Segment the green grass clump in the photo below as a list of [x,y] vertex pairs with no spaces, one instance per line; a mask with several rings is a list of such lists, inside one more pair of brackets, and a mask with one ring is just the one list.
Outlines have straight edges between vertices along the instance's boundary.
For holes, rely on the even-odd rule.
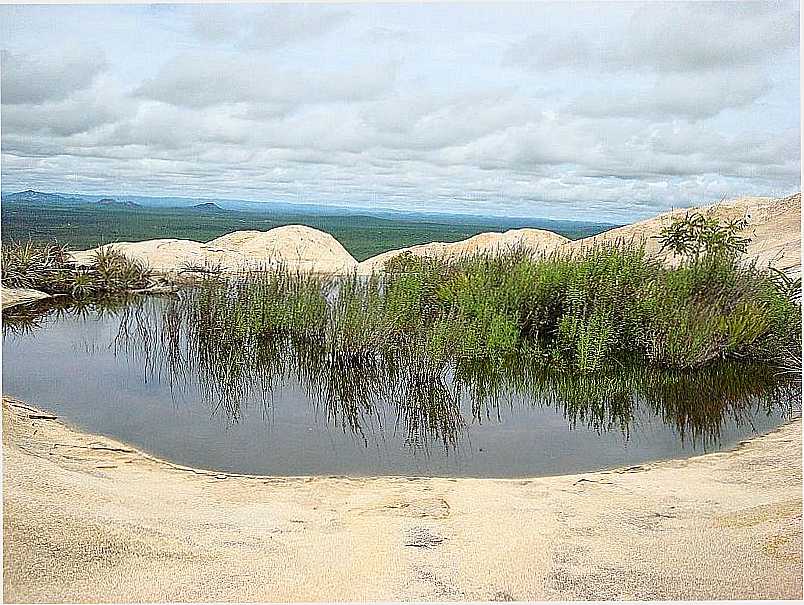
[[151,272],[143,263],[129,258],[109,247],[104,247],[97,250],[89,264],[81,267],[74,262],[67,246],[54,243],[41,243],[29,241],[24,243],[10,243],[2,245],[2,285],[9,288],[32,288],[51,294],[65,294],[77,299],[82,299],[147,288],[151,283]]
[[234,333],[293,337],[337,354],[357,358],[403,350],[439,363],[467,360],[505,360],[519,355],[590,373],[625,361],[672,368],[697,368],[719,359],[748,359],[775,363],[801,347],[801,309],[788,283],[769,270],[763,270],[729,253],[706,253],[687,258],[675,267],[666,267],[638,246],[617,242],[582,250],[572,255],[533,256],[525,247],[449,260],[404,255],[391,261],[383,274],[328,279],[300,273],[274,272],[258,279],[212,280],[196,299],[198,316]]

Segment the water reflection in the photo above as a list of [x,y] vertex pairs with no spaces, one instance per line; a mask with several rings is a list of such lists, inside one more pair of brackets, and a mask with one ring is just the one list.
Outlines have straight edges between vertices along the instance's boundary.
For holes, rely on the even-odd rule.
[[[673,429],[680,441],[706,450],[718,446],[726,419],[740,426],[760,414],[800,412],[801,392],[799,384],[765,366],[742,363],[722,363],[696,371],[669,371],[626,365],[614,372],[595,375],[556,371],[536,357],[436,364],[407,350],[384,353],[344,354],[301,342],[288,335],[254,336],[236,326],[220,327],[212,317],[197,316],[181,297],[137,297],[110,299],[79,305],[64,301],[4,314],[4,334],[27,334],[40,328],[46,322],[70,317],[97,322],[115,316],[117,331],[110,343],[87,342],[86,347],[105,346],[142,369],[144,380],[168,384],[171,392],[196,388],[208,407],[231,423],[240,422],[247,401],[260,400],[264,411],[270,409],[273,393],[293,381],[301,386],[324,421],[367,442],[371,432],[390,430],[403,435],[406,446],[425,450],[437,442],[447,451],[456,448],[468,424],[500,420],[518,405],[551,407],[561,412],[570,427],[582,426],[600,433],[618,431],[626,437],[647,417],[657,418]],[[394,421],[393,427],[382,426],[390,407]]]

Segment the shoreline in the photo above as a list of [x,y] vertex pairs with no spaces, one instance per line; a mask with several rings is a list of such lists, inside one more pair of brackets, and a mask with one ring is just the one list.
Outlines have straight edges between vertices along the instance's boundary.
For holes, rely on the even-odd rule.
[[45,408],[37,407],[15,396],[3,393],[3,407],[9,406],[22,409],[50,421],[56,422],[72,433],[95,437],[112,442],[143,459],[177,470],[189,472],[198,475],[259,480],[287,479],[301,481],[323,479],[366,480],[396,479],[413,480],[460,480],[517,481],[528,481],[546,478],[576,476],[599,473],[624,472],[663,463],[688,460],[711,455],[734,452],[756,440],[772,435],[791,424],[802,422],[802,416],[793,416],[766,432],[738,440],[728,447],[709,452],[695,452],[688,455],[651,459],[645,461],[574,472],[539,475],[526,475],[510,477],[482,476],[392,474],[372,475],[320,474],[298,474],[294,475],[272,474],[258,474],[214,469],[182,464],[143,449],[132,443],[116,437],[86,429]]
[[740,442],[735,449],[617,469],[523,479],[380,476],[370,477],[241,475],[196,469],[161,460],[113,439],[78,431],[27,403],[4,397],[4,593],[7,601],[143,601],[490,600],[754,598],[800,598],[802,594],[801,529],[801,419],[795,419],[765,435]]

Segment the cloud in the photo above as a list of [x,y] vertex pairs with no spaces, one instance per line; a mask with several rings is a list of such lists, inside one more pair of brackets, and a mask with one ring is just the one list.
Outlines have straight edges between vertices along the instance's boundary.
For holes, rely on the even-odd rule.
[[259,7],[247,7],[245,11],[233,12],[225,6],[200,6],[195,8],[192,20],[192,32],[202,41],[214,43],[233,42],[241,48],[254,49],[277,49],[311,40],[328,34],[334,31],[350,17],[349,11],[322,7],[300,6],[279,4]]
[[64,99],[76,91],[88,88],[94,80],[107,66],[104,54],[100,51],[76,47],[71,47],[64,49],[49,48],[36,54],[19,54],[6,50],[0,51],[2,62],[2,78],[0,82],[0,91],[3,105],[9,105],[25,103],[34,104]]
[[[4,188],[166,195],[191,195],[510,215],[629,220],[668,208],[732,195],[789,193],[800,187],[798,62],[794,5],[635,5],[563,5],[559,8],[537,5],[496,8],[479,14],[457,5],[434,7],[351,6],[348,13],[320,5],[284,7],[217,6],[163,8],[158,16],[140,8],[105,7],[91,21],[105,55],[77,45],[68,52],[30,51],[31,40],[49,49],[54,42],[51,12],[44,26],[31,17],[4,31],[2,170]],[[18,67],[6,72],[7,55]]]
[[197,108],[230,103],[263,103],[299,105],[326,102],[355,102],[375,97],[391,88],[396,78],[398,68],[396,64],[369,62],[338,69],[308,67],[303,70],[278,67],[269,57],[257,53],[207,52],[190,53],[186,52],[168,61],[154,78],[147,79],[135,90],[135,95],[175,105]]
[[641,82],[635,86],[625,86],[619,90],[599,95],[584,95],[576,98],[567,105],[569,110],[586,116],[607,117],[636,117],[641,116],[664,121],[679,117],[697,120],[714,116],[726,109],[744,107],[753,103],[771,90],[771,81],[764,72],[753,67],[735,69],[662,74],[654,78],[652,82]]
[[708,71],[719,68],[761,64],[783,51],[797,50],[799,39],[799,18],[796,4],[708,2],[704,3],[661,3],[641,5],[632,17],[624,39],[623,50],[615,60],[621,67],[642,66],[665,72]]
[[104,125],[118,122],[125,119],[136,107],[137,103],[127,98],[117,83],[101,77],[89,88],[72,93],[65,99],[41,102],[37,104],[24,103],[4,105],[2,112],[2,128],[5,133],[25,134],[40,133],[60,137],[68,136],[90,131]]
[[[638,4],[624,30],[600,28],[597,22],[582,18],[568,31],[534,33],[510,45],[504,56],[504,64],[518,66],[537,71],[571,69],[589,72],[675,73],[699,71],[703,72],[762,64],[782,52],[797,50],[799,38],[799,18],[796,4],[717,2],[691,3],[687,2],[657,3]],[[585,12],[579,8],[579,17]]]
[[595,117],[644,117],[656,120],[670,120],[680,117],[699,120],[715,116],[727,109],[749,106],[771,91],[773,66],[785,56],[792,61],[797,54],[799,33],[797,5],[793,4],[747,3],[678,3],[635,3],[631,16],[624,20],[622,27],[601,27],[578,11],[577,18],[563,30],[534,33],[510,45],[503,56],[503,64],[572,83],[565,91],[567,110]]

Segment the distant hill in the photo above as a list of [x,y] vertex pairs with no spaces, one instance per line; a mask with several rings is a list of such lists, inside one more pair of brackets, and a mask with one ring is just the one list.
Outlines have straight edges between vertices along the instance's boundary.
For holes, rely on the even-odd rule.
[[2,195],[2,202],[44,204],[69,204],[80,203],[83,201],[80,198],[66,195],[51,193],[46,193],[33,190],[27,190],[25,191]]
[[222,208],[216,204],[212,202],[206,202],[192,206],[192,210],[200,212],[211,213],[224,213],[227,211]]
[[[374,220],[387,221],[390,228],[399,221],[426,224],[451,225],[462,228],[466,226],[483,226],[483,231],[525,228],[539,228],[567,235],[573,238],[589,236],[620,225],[599,221],[552,219],[533,217],[507,217],[388,209],[272,201],[259,202],[246,200],[174,197],[154,197],[125,194],[127,208],[141,207],[141,211],[191,211],[224,218],[233,216],[240,212],[252,213],[276,221],[288,220],[290,215],[294,216],[293,222],[304,222],[306,216],[313,220]],[[2,201],[24,205],[53,207],[60,206],[72,209],[75,205],[89,205],[97,209],[99,194],[90,195],[86,194],[57,192],[49,193],[28,190],[16,193],[2,194]],[[110,194],[103,194],[101,201],[116,199]]]
[[94,203],[99,206],[118,208],[138,208],[142,207],[138,203],[128,200],[119,201],[112,198],[104,198]]

